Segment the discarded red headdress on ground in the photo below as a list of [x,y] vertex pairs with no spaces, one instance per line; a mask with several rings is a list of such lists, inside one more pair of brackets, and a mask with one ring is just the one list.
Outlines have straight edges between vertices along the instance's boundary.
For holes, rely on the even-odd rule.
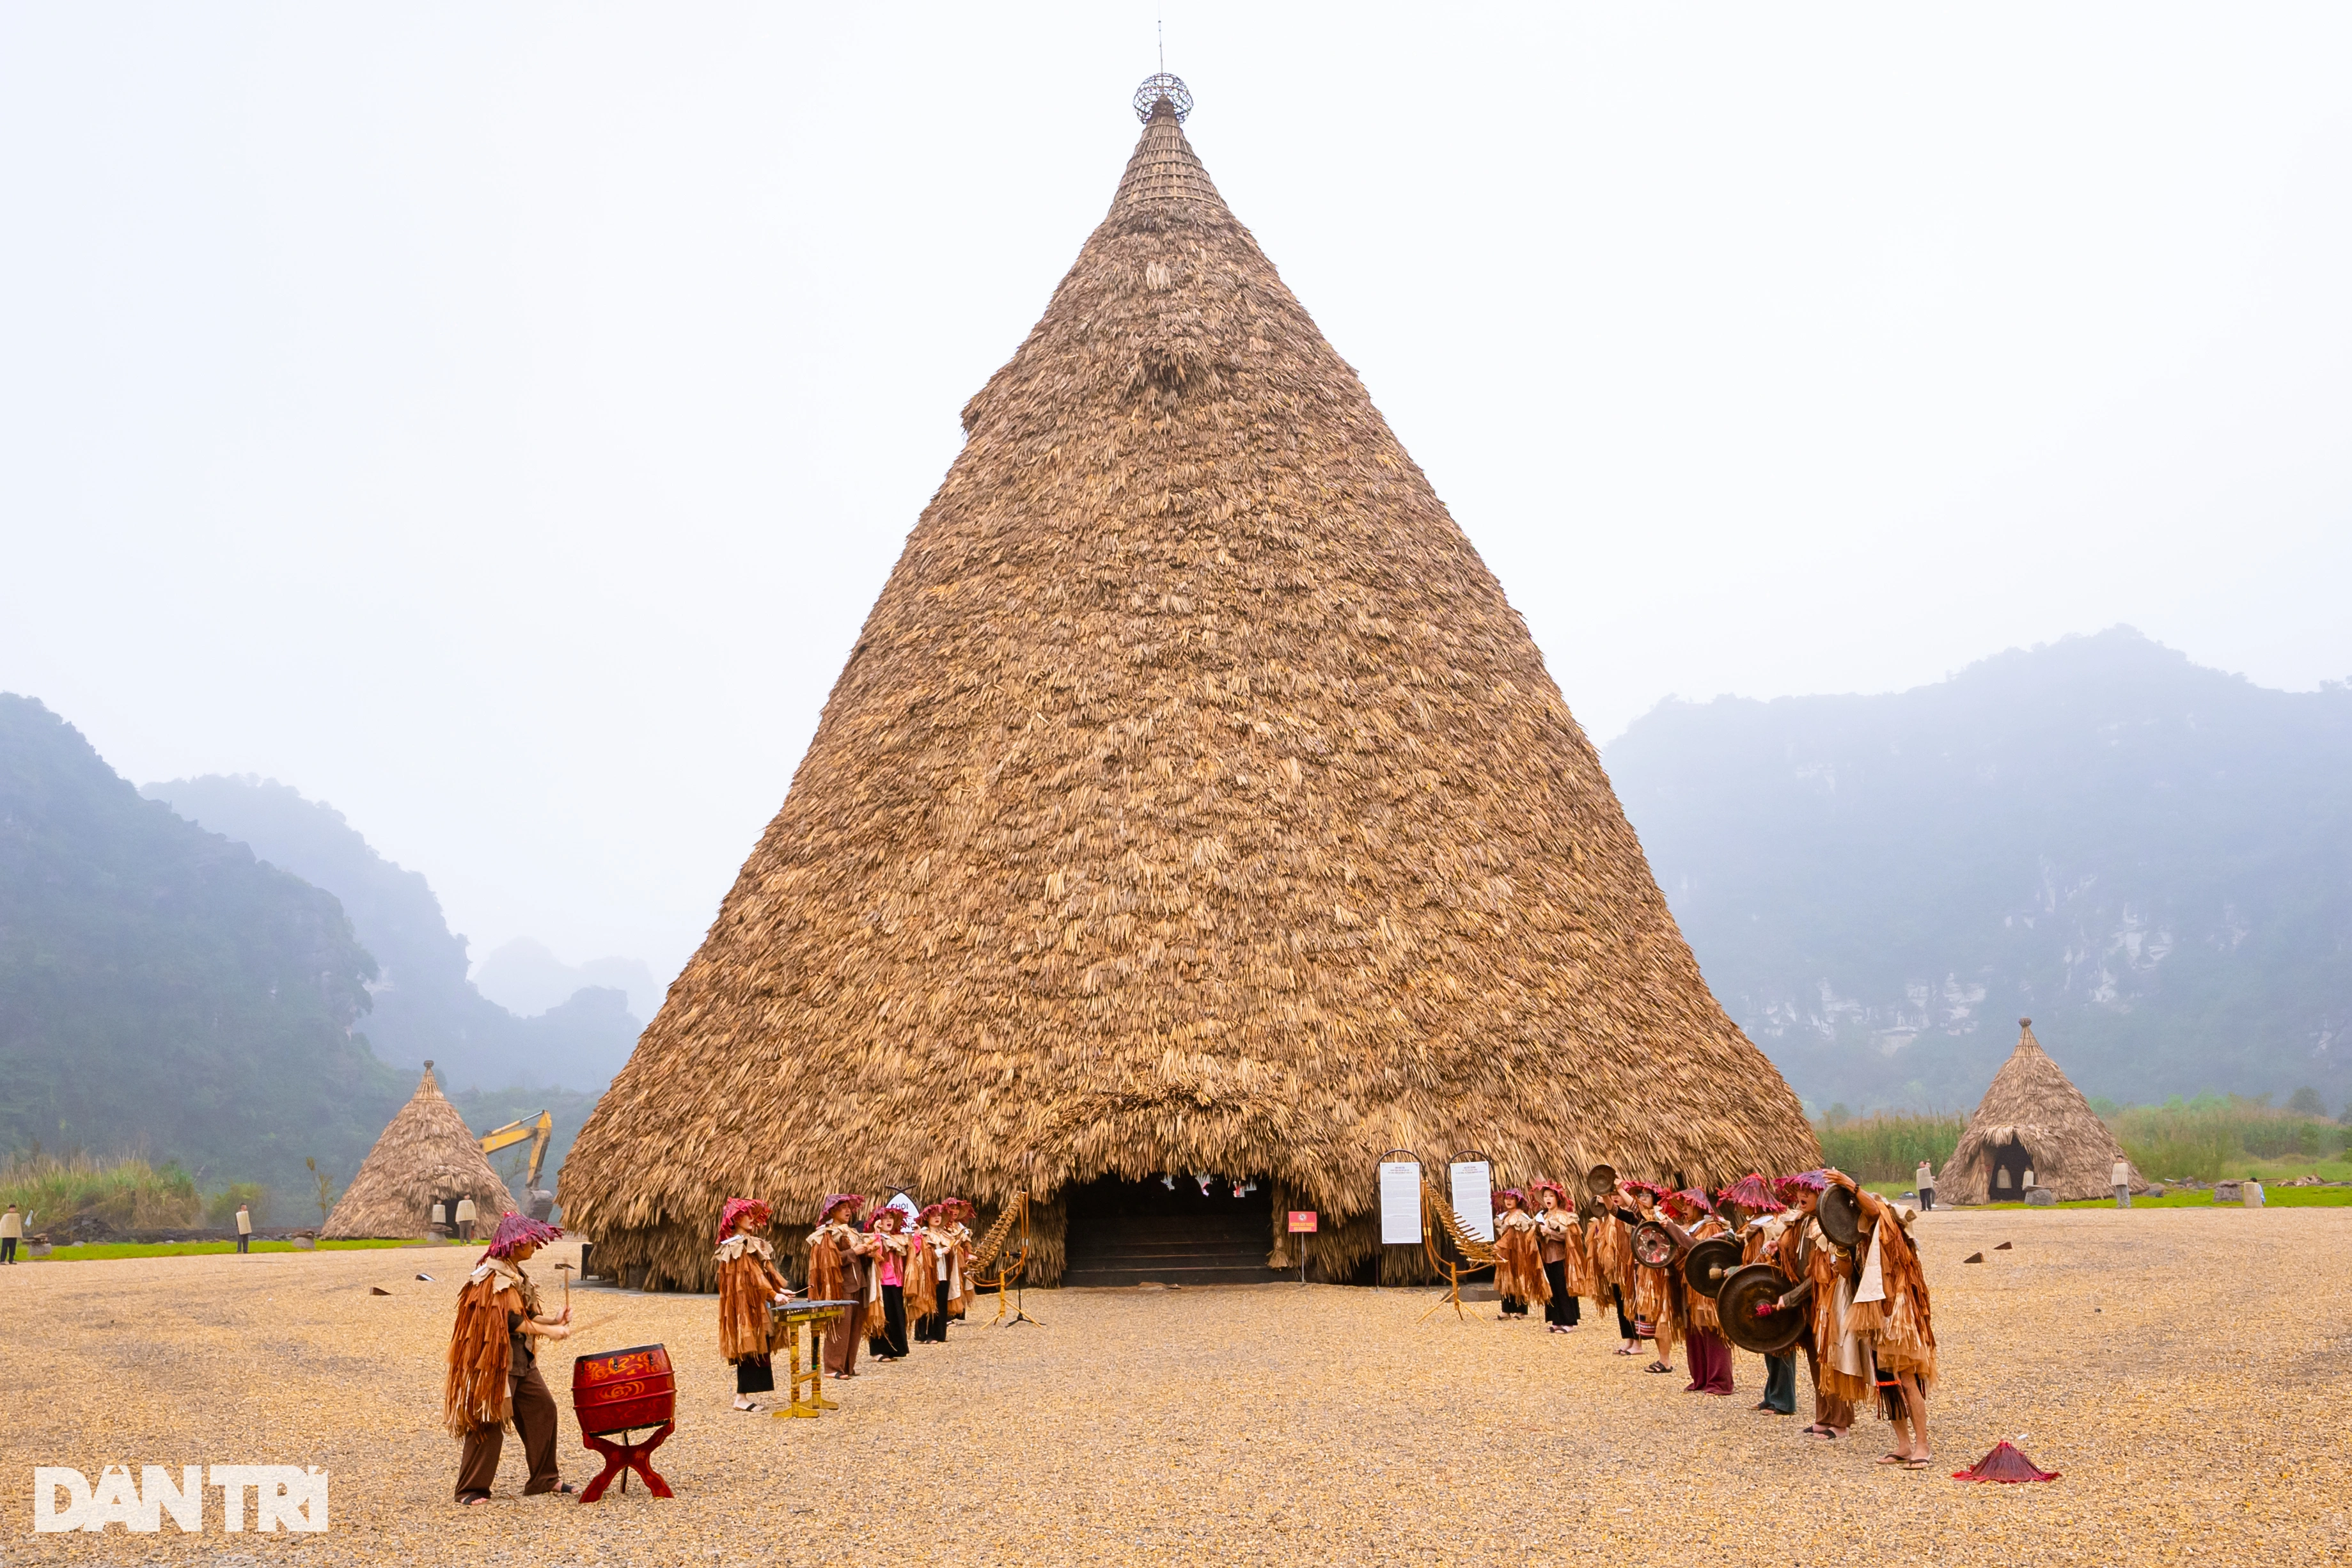
[[2060,1478],[2060,1472],[2042,1471],[2020,1450],[2006,1441],[2001,1441],[1986,1456],[1969,1469],[1953,1473],[1953,1479],[1974,1482],[2023,1482],[2053,1480]]

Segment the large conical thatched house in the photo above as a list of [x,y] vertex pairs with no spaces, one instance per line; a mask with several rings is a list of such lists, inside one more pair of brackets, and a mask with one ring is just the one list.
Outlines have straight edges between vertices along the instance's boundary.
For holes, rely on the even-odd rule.
[[[2027,1018],[2021,1018],[2021,1038],[2011,1056],[1995,1076],[1934,1188],[1938,1201],[1953,1204],[2021,1201],[2027,1174],[2063,1201],[2111,1196],[2113,1162],[2125,1156],[2113,1133],[2039,1043]],[[2129,1181],[2135,1193],[2148,1190],[2139,1173],[2132,1167]]]
[[321,1235],[332,1238],[425,1237],[435,1201],[445,1201],[451,1217],[459,1198],[472,1196],[479,1211],[478,1234],[486,1234],[501,1214],[517,1206],[457,1109],[441,1094],[428,1060],[416,1092],[387,1126],[330,1215]]
[[1703,1178],[1812,1164],[1819,1152],[1793,1094],[1710,995],[1601,770],[1517,612],[1340,358],[1218,195],[1181,130],[1182,85],[1156,78],[1137,100],[1147,121],[1111,206],[1024,342],[962,411],[967,440],[869,615],[783,805],[562,1171],[563,1207],[605,1268],[658,1286],[704,1282],[722,1197],[758,1194],[797,1220],[828,1190],[961,1192],[987,1205],[1034,1181],[1042,1283],[1095,1216],[1144,1213],[1107,1190],[1244,1189],[1265,1237],[1282,1207],[1321,1211],[1314,1266],[1339,1278],[1373,1256],[1376,1163],[1387,1149],[1416,1149],[1442,1186],[1448,1154],[1483,1149],[1507,1181],[1609,1161],[1630,1172]]

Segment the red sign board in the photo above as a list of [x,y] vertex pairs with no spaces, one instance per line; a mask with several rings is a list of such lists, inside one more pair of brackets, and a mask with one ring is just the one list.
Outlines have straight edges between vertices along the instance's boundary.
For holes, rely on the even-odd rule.
[[1307,1234],[1316,1233],[1318,1229],[1318,1215],[1316,1211],[1287,1211],[1289,1234]]

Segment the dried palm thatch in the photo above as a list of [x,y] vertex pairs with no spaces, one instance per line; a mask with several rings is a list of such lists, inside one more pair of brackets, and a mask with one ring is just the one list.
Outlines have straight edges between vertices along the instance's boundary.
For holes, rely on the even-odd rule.
[[[1996,1151],[2021,1143],[2038,1185],[2048,1187],[2060,1201],[2110,1196],[2113,1162],[2125,1157],[2113,1133],[2039,1043],[2027,1018],[2021,1018],[2021,1038],[2012,1054],[1995,1076],[1935,1186],[1937,1199],[1954,1205],[1992,1202]],[[2130,1167],[2130,1185],[2136,1193],[2148,1188],[2136,1167]]]
[[1814,1163],[1819,1151],[1792,1093],[1708,994],[1600,765],[1517,612],[1366,395],[1215,190],[1165,100],[1153,110],[1109,209],[1027,339],[962,411],[968,441],[912,532],[840,676],[789,793],[657,1017],[579,1136],[561,1175],[564,1212],[609,1262],[657,1287],[706,1281],[710,1224],[728,1193],[756,1193],[802,1215],[826,1191],[902,1180],[998,1203],[1034,1176],[1035,1282],[1059,1274],[1058,1191],[1092,1177],[1202,1170],[1268,1175],[1286,1203],[1328,1215],[1312,1257],[1319,1269],[1372,1251],[1376,1162],[1384,1149],[1484,1147],[1514,1179],[1594,1163],[1702,1181]]
[[416,1092],[389,1123],[331,1212],[320,1234],[329,1238],[393,1238],[426,1237],[435,1198],[473,1197],[486,1226],[517,1205],[458,1111],[440,1092],[428,1060]]

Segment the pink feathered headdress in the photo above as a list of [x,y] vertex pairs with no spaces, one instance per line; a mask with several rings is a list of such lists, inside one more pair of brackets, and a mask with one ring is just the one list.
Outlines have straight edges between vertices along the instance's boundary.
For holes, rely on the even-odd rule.
[[538,1247],[560,1238],[563,1233],[562,1228],[509,1210],[502,1215],[484,1257],[509,1259],[516,1248],[525,1245]]
[[[862,1194],[845,1193],[827,1194],[821,1205],[817,1218],[819,1225],[827,1223],[835,1209],[845,1203],[862,1209],[866,1200]],[[851,1223],[855,1226],[856,1219],[853,1216]]]
[[747,1216],[763,1224],[772,1218],[770,1205],[763,1201],[754,1198],[730,1197],[725,1203],[716,1238],[722,1243],[733,1233],[737,1223]]

